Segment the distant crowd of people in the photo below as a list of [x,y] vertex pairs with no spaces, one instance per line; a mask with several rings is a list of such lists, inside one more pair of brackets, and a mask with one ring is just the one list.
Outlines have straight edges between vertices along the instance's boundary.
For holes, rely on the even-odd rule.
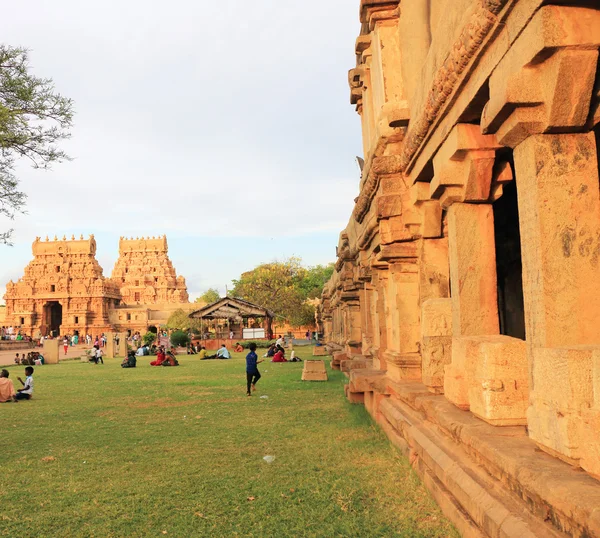
[[[13,383],[9,378],[9,372],[5,369],[0,372],[0,403],[30,399],[33,394],[33,365],[44,365],[44,357],[40,352],[33,351],[26,353],[15,353],[14,364],[25,365],[25,380],[16,377],[23,387],[15,391]],[[157,356],[149,364],[153,366],[179,366],[175,347],[167,348],[163,345],[149,344],[143,342],[140,332],[136,332],[127,338],[128,348],[127,354],[121,364],[121,368],[136,368],[138,357],[149,356]],[[251,396],[261,376],[257,366],[266,359],[274,363],[302,362],[292,349],[290,356],[286,359],[286,341],[280,334],[276,341],[270,344],[263,356],[263,360],[258,360],[256,343],[252,342],[247,346],[249,351],[246,356],[247,395]],[[224,343],[213,354],[209,354],[205,346],[200,343],[189,342],[186,349],[187,355],[197,355],[200,360],[220,359],[226,360],[231,358],[231,354]],[[88,352],[90,362],[104,365],[103,350],[107,343],[107,336],[103,333],[94,337],[86,333],[81,340],[92,347]],[[81,339],[78,334],[61,336],[65,355],[70,347],[78,345]],[[13,327],[2,327],[2,338],[18,339],[19,333],[15,334]],[[237,341],[232,351],[241,354],[245,347]],[[305,337],[312,340],[317,334],[307,331]],[[40,338],[42,344],[45,338],[53,338],[49,336]],[[167,332],[161,333],[157,336],[166,336]],[[115,343],[119,344],[117,335]]]

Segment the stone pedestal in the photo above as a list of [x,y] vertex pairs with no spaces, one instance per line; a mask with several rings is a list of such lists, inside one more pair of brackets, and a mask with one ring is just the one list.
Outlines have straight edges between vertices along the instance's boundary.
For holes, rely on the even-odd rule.
[[452,340],[452,363],[445,368],[444,393],[447,399],[461,409],[468,410],[488,423],[496,425],[525,425],[529,390],[525,341],[502,335],[494,336],[460,337]]
[[60,355],[60,341],[57,339],[53,339],[49,340],[44,340],[43,349],[42,355],[44,356],[45,364],[58,364]]
[[302,374],[302,380],[307,381],[327,381],[328,379],[324,361],[320,360],[307,360],[304,362],[304,366]]

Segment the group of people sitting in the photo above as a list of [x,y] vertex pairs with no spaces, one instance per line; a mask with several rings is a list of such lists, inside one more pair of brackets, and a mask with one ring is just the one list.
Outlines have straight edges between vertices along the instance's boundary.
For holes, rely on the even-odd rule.
[[24,352],[21,356],[18,352],[14,359],[15,364],[28,365],[43,365],[45,361],[43,356],[41,353],[33,351],[26,354]]
[[11,402],[17,402],[20,400],[31,399],[33,392],[33,378],[34,368],[28,365],[25,369],[25,381],[23,381],[21,377],[16,377],[23,387],[15,391],[13,382],[9,378],[9,372],[5,369],[1,370],[0,375],[0,403]]
[[292,350],[289,360],[285,358],[285,350],[282,345],[276,342],[270,345],[264,357],[268,358],[271,357],[271,362],[301,362],[300,358],[295,356],[295,352]]
[[175,356],[175,348],[171,346],[170,350],[165,350],[163,346],[159,346],[157,352],[157,356],[156,360],[150,363],[151,366],[179,366],[179,362],[177,360]]

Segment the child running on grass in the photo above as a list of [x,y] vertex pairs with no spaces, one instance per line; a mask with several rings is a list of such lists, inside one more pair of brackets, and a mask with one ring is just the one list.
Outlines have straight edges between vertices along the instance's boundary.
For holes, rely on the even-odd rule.
[[258,359],[256,352],[255,352],[257,347],[255,343],[251,343],[249,346],[250,351],[246,357],[247,390],[247,396],[251,396],[251,390],[256,390],[256,384],[262,376],[258,370],[257,365],[263,361]]

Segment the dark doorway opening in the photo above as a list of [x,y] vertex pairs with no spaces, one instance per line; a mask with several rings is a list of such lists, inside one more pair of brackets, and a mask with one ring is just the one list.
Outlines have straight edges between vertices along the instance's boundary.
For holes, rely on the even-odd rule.
[[53,336],[59,336],[60,332],[60,328],[62,324],[62,305],[58,302],[54,301],[47,304],[44,308],[44,317],[46,321],[46,325],[48,333]]
[[519,220],[516,180],[514,180],[503,186],[503,196],[493,204],[495,231],[496,260],[499,322],[501,334],[525,340],[525,327],[521,254]]
[[157,334],[158,330],[156,326],[149,326],[148,329],[148,331],[154,334]]

